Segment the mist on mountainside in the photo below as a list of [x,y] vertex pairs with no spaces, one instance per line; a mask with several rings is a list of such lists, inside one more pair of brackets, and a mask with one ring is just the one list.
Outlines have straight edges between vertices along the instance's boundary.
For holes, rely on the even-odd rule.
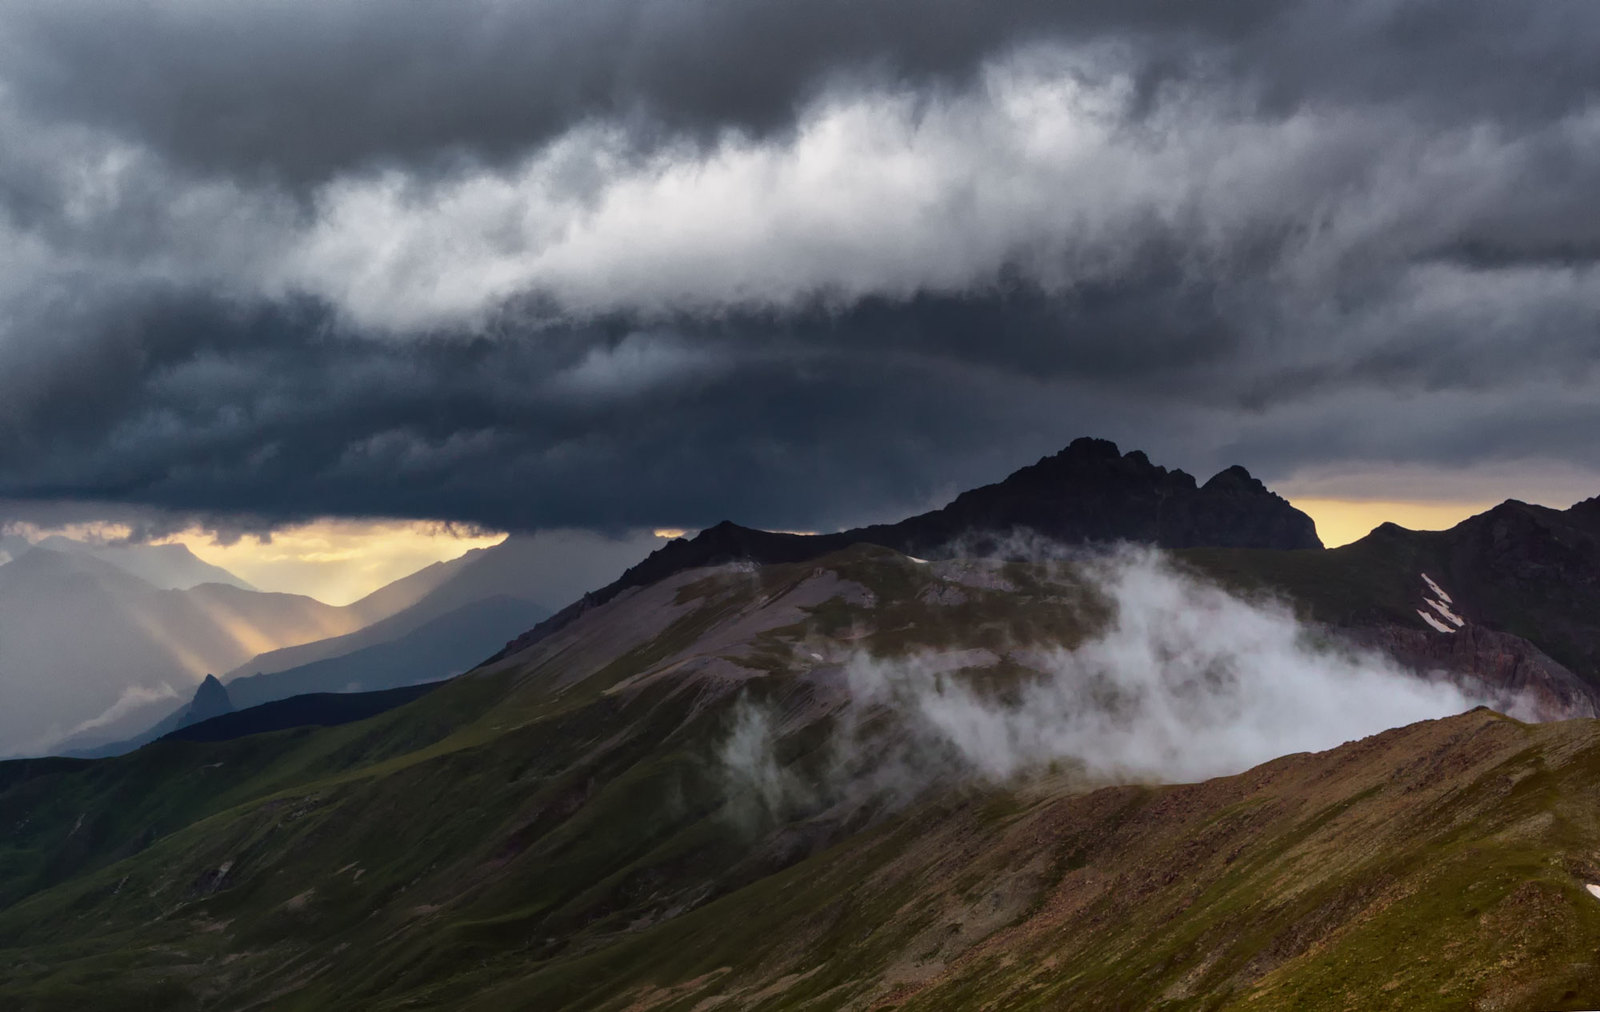
[[[649,533],[615,537],[561,531],[514,534],[494,546],[469,550],[457,558],[429,565],[341,608],[310,602],[342,621],[330,634],[276,642],[263,640],[271,649],[211,656],[214,662],[185,668],[169,662],[177,676],[151,682],[145,671],[93,657],[83,668],[114,683],[117,677],[136,677],[121,697],[94,700],[109,708],[80,713],[77,725],[52,727],[48,735],[27,743],[26,751],[48,748],[70,755],[116,755],[172,731],[187,721],[187,700],[201,672],[212,672],[226,685],[232,705],[242,709],[301,693],[343,693],[379,690],[441,680],[466,670],[548,615],[540,601],[560,603],[611,577],[658,539]],[[48,642],[70,631],[60,622],[39,627]],[[274,595],[256,594],[240,599],[258,604]],[[6,614],[0,608],[0,632]]]
[[66,738],[93,732],[118,737],[128,723],[148,722],[189,695],[206,673],[219,671],[265,648],[348,632],[356,623],[347,613],[302,596],[260,593],[214,582],[185,590],[164,589],[106,562],[84,555],[35,548],[0,568],[0,692],[7,703],[0,715],[0,755],[37,753]]
[[205,675],[223,671],[263,651],[349,633],[387,612],[335,607],[303,595],[259,592],[227,571],[200,561],[181,545],[114,545],[54,535],[37,541],[10,532],[0,538],[0,654],[0,691],[8,704],[0,716],[0,755],[35,755],[69,741],[116,740],[147,726],[188,698]]
[[1245,599],[1178,567],[1156,550],[1127,547],[1073,564],[1075,572],[1110,606],[1108,624],[1077,647],[1019,648],[1000,656],[987,650],[915,650],[903,656],[876,656],[854,648],[828,661],[841,665],[846,699],[833,716],[820,762],[784,764],[777,744],[796,728],[785,723],[785,715],[749,702],[741,704],[720,756],[731,781],[769,813],[792,813],[870,797],[904,803],[932,786],[963,780],[997,783],[1044,771],[1075,773],[1090,782],[1185,782],[1234,773],[1288,753],[1323,750],[1385,729],[1490,704],[1515,716],[1531,717],[1532,710],[1520,698],[1435,677],[1428,680],[1297,619],[1287,604],[1272,598]]

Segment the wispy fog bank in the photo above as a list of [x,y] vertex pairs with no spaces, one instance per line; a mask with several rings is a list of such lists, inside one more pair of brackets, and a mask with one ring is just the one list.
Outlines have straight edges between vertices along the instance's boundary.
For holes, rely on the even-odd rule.
[[1421,679],[1382,656],[1338,642],[1297,620],[1286,605],[1270,600],[1246,600],[1173,566],[1156,551],[1130,550],[1079,564],[1080,571],[1112,605],[1112,619],[1098,634],[1074,647],[1016,649],[1010,656],[1022,672],[973,669],[971,656],[924,652],[890,659],[855,653],[844,662],[849,702],[837,713],[826,749],[828,759],[803,775],[778,765],[771,715],[744,705],[722,755],[733,779],[753,790],[769,810],[809,806],[813,800],[875,794],[907,797],[935,784],[965,779],[995,782],[1050,768],[1078,770],[1091,780],[1182,782],[1235,773],[1284,754],[1324,749],[1392,727],[1462,712],[1485,701],[1448,682]]

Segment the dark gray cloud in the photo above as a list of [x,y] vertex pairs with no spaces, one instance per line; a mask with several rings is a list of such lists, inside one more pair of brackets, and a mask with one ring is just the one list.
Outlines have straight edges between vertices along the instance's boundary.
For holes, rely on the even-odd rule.
[[306,182],[373,161],[430,162],[462,156],[507,160],[584,120],[627,118],[660,130],[708,135],[730,126],[761,133],[786,128],[804,102],[834,77],[873,76],[924,86],[959,83],[999,48],[1046,38],[1159,37],[1166,46],[1260,30],[1271,17],[1271,3],[1236,3],[1219,16],[1184,3],[924,0],[809,1],[629,0],[326,2],[287,0],[230,7],[186,0],[140,3],[97,0],[23,1],[4,17],[8,74],[16,100],[40,114],[112,130],[203,170]]
[[[493,527],[587,526],[619,531],[640,526],[702,526],[726,516],[777,528],[831,528],[920,510],[1054,449],[1071,433],[1099,432],[1205,474],[1239,459],[1272,476],[1305,464],[1349,459],[1429,461],[1450,467],[1526,456],[1532,446],[1600,472],[1600,453],[1573,433],[1594,432],[1600,418],[1589,384],[1532,370],[1498,385],[1420,387],[1404,363],[1372,383],[1307,381],[1296,395],[1274,391],[1267,405],[1246,403],[1255,387],[1224,372],[1240,364],[1226,343],[1205,344],[1206,354],[1163,362],[1160,347],[1117,343],[1115,322],[1036,298],[921,302],[886,325],[880,308],[804,321],[727,320],[714,331],[592,329],[401,343],[349,333],[312,305],[251,311],[193,300],[151,310],[143,325],[168,337],[144,345],[167,350],[130,368],[74,376],[69,413],[52,397],[18,430],[51,438],[7,443],[0,496],[53,500],[130,501],[162,508],[133,526],[151,536],[196,523],[232,536],[322,514],[448,517]],[[1072,341],[1054,358],[1020,337],[1042,341],[1076,325],[1113,336],[1100,359]],[[1215,389],[1189,389],[1201,376]],[[1257,373],[1259,386],[1282,378]]]
[[374,161],[431,162],[459,156],[510,159],[583,121],[623,118],[660,131],[709,135],[728,127],[763,133],[789,127],[806,101],[835,79],[879,78],[918,88],[961,87],[985,60],[1010,47],[1047,42],[1106,47],[1105,70],[1131,70],[1146,103],[1172,87],[1198,82],[1278,114],[1307,104],[1403,102],[1429,118],[1487,117],[1523,125],[1559,117],[1589,101],[1600,79],[1589,45],[1600,18],[1584,0],[1556,0],[1527,10],[1488,0],[1357,0],[1341,4],[1151,0],[993,0],[982,4],[964,0],[596,0],[401,2],[286,0],[238,6],[187,0],[18,0],[3,15],[7,83],[13,99],[39,116],[107,129],[203,170],[305,183]]
[[1323,469],[1539,460],[1600,474],[1600,216],[1600,65],[1589,57],[1600,14],[1591,3],[1392,2],[1231,4],[928,0],[724,2],[123,3],[23,0],[0,12],[0,131],[28,141],[0,149],[0,497],[139,512],[139,533],[199,521],[227,534],[325,514],[446,518],[499,527],[701,525],[725,516],[781,528],[832,527],[920,508],[1092,432],[1202,473],[1240,460],[1270,478]]

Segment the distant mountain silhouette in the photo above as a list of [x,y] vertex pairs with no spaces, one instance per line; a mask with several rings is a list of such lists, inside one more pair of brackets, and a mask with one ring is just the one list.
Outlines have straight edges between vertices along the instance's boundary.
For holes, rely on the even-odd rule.
[[187,546],[180,543],[156,545],[107,545],[91,544],[55,534],[38,542],[38,547],[69,554],[85,556],[109,563],[162,589],[188,589],[207,583],[224,584],[246,590],[257,589],[224,568],[206,563],[194,555]]
[[227,692],[238,708],[252,707],[273,700],[311,692],[365,692],[442,679],[474,665],[548,612],[525,600],[498,594],[459,607],[393,639],[285,670],[237,678],[227,683]]
[[197,689],[194,697],[190,705],[183,715],[182,725],[193,724],[232,712],[234,707],[227,690],[214,675],[208,674]]
[[[537,592],[543,564],[542,550],[533,537],[512,536],[496,546],[472,550],[455,559],[428,566],[337,611],[354,619],[351,631],[257,654],[230,667],[220,678],[235,708],[244,709],[274,700],[309,693],[354,693],[435,681],[467,669],[550,612],[527,598]],[[181,727],[192,702],[168,710],[160,720],[116,728],[120,733],[66,741],[59,751],[74,756],[108,756],[128,751]]]
[[537,606],[520,599],[499,595],[464,605],[394,639],[285,670],[239,678],[225,684],[209,674],[197,689],[193,700],[142,731],[109,743],[70,744],[61,754],[89,758],[119,755],[216,715],[253,710],[270,702],[311,695],[355,696],[439,681],[474,665],[546,613]]
[[[533,595],[540,562],[534,539],[512,535],[498,545],[470,551],[448,562],[438,563],[378,591],[349,607],[359,609],[369,600],[393,598],[395,589],[405,583],[412,596],[405,604],[347,634],[262,653],[230,669],[220,677],[229,686],[243,679],[295,669],[400,639],[468,605],[476,605],[494,598],[518,598],[526,601]],[[549,609],[529,604],[526,612],[537,617],[548,615]],[[471,664],[482,657],[465,657],[462,664]]]

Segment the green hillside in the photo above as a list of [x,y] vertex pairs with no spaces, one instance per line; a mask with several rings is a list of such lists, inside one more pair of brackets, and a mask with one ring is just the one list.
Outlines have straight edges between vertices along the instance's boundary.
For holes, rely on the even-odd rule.
[[[837,786],[829,732],[848,717],[818,672],[840,650],[892,657],[923,649],[980,650],[1077,643],[1106,622],[1106,602],[1072,567],[949,563],[927,568],[885,550],[858,549],[814,563],[692,572],[618,597],[547,640],[397,710],[354,725],[278,732],[222,743],[160,742],[120,759],[0,764],[0,1001],[17,1009],[1098,1008],[1594,1007],[1600,904],[1583,886],[1600,880],[1600,739],[1592,722],[1526,726],[1485,711],[1411,726],[1320,754],[1288,756],[1241,775],[1188,786],[1098,786],[1065,766],[995,785],[951,777],[902,798]],[[774,716],[775,770],[813,791],[754,800],[722,760],[740,716],[755,705]],[[1019,676],[1003,662],[956,673],[1002,698]],[[861,739],[889,755],[903,731],[887,719],[865,724]]]

